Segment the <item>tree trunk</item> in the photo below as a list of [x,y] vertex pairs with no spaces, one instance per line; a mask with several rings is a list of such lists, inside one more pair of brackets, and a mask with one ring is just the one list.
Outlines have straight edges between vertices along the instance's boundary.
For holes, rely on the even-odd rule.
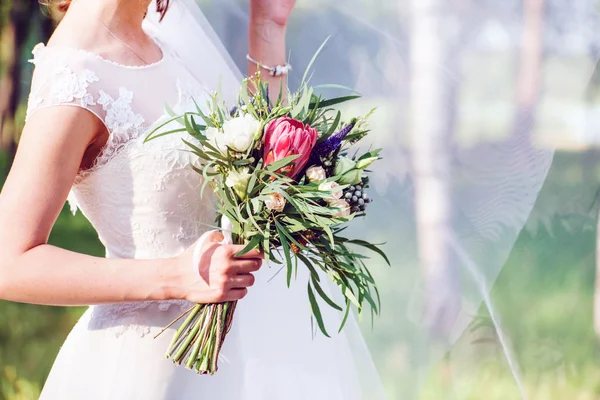
[[451,165],[450,161],[451,117],[447,103],[449,96],[447,83],[444,78],[445,46],[441,26],[443,22],[443,10],[444,2],[440,0],[412,0],[411,70],[411,119],[412,149],[415,191],[415,209],[419,259],[425,281],[425,321],[431,334],[435,336],[448,337],[454,323],[460,300],[458,296],[458,274],[452,262],[452,253],[448,239],[451,232],[452,214],[449,174]]
[[7,59],[2,60],[6,67],[5,74],[0,82],[0,142],[8,147],[8,153],[9,161],[12,160],[16,151],[16,144],[18,139],[18,135],[15,117],[18,107],[21,101],[20,85],[22,76],[21,72],[20,59],[23,52],[23,46],[28,35],[33,13],[37,8],[37,3],[33,6],[28,2],[14,2],[9,12],[9,20],[2,33],[2,42],[7,45],[8,51],[4,54],[8,54]]
[[514,130],[514,135],[520,137],[526,136],[530,143],[532,139],[532,131],[534,120],[534,115],[539,98],[542,79],[543,43],[543,35],[545,0],[523,0],[523,30],[521,40],[521,49],[519,60],[517,83],[516,116]]

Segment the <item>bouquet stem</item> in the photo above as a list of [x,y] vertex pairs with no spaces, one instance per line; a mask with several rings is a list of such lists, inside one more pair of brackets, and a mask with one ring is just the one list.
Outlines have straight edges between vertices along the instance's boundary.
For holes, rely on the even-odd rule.
[[[183,364],[189,369],[193,370],[200,374],[214,374],[218,369],[218,357],[226,336],[231,328],[233,317],[237,302],[229,302],[213,304],[199,304],[189,309],[169,325],[170,327],[177,321],[187,315],[186,319],[175,333],[165,356],[172,359],[174,363]],[[164,333],[164,330],[157,335]]]

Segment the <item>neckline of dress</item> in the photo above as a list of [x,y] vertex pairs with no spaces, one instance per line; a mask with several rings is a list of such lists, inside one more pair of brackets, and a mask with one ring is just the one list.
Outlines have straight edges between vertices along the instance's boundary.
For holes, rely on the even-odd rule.
[[83,49],[66,45],[56,45],[48,46],[42,42],[38,43],[34,48],[32,52],[34,59],[40,56],[41,51],[53,50],[62,50],[75,52],[95,58],[101,61],[119,68],[135,70],[140,70],[152,68],[160,65],[165,61],[167,54],[162,46],[154,38],[150,37],[153,42],[154,42],[161,52],[162,57],[158,60],[152,63],[143,65],[129,65],[110,60],[96,53]]

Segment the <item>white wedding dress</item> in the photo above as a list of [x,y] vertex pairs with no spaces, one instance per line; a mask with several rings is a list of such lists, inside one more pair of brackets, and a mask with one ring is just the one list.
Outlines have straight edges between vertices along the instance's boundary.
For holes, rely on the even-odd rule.
[[[266,265],[256,275],[256,284],[238,305],[232,329],[225,341],[217,373],[213,376],[201,376],[173,363],[163,355],[178,324],[154,340],[155,335],[191,304],[179,301],[151,302],[90,306],[71,332],[61,349],[41,395],[42,400],[179,400],[196,399],[219,400],[329,400],[376,399],[384,397],[379,380],[353,316],[341,334],[335,334],[340,317],[337,312],[325,311],[332,339],[313,331],[305,284],[307,277],[302,268],[297,279],[288,290],[283,274],[277,274],[277,268]],[[218,83],[210,74],[202,81],[202,68],[192,74],[171,49],[155,37],[163,52],[163,60],[143,67],[124,66],[78,49],[36,46],[34,53],[35,70],[28,110],[28,118],[44,107],[69,106],[80,107],[96,115],[105,124],[110,135],[108,143],[91,169],[79,173],[73,186],[69,202],[89,219],[106,248],[106,257],[142,259],[173,257],[191,246],[215,219],[214,207],[209,196],[200,199],[201,177],[189,167],[191,157],[181,140],[182,134],[168,135],[144,144],[144,139],[155,124],[165,119],[165,103],[178,112],[192,107],[192,97],[204,105],[207,91],[216,89]],[[199,64],[209,63],[198,48]]]

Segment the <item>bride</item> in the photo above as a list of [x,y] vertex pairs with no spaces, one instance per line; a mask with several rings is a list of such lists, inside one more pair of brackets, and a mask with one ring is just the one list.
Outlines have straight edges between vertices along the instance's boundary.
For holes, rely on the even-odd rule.
[[[153,126],[165,118],[165,104],[179,111],[191,106],[192,97],[202,105],[208,93],[221,85],[226,94],[239,85],[239,78],[206,25],[202,29],[201,13],[192,0],[63,0],[57,4],[66,14],[48,43],[34,47],[34,72],[26,122],[14,164],[0,196],[0,298],[10,301],[63,306],[91,305],[73,329],[61,349],[41,395],[43,400],[88,399],[210,399],[221,400],[314,399],[373,399],[383,397],[380,384],[355,321],[350,322],[342,333],[330,339],[313,334],[304,283],[296,281],[289,290],[275,269],[263,264],[262,255],[254,252],[235,259],[240,246],[221,244],[224,236],[213,232],[201,247],[200,263],[193,264],[194,244],[216,217],[210,198],[198,196],[202,178],[191,169],[181,138],[171,134],[144,144],[144,139]],[[217,374],[202,377],[163,358],[175,326],[156,339],[155,334],[192,304],[240,300],[233,327],[224,344]],[[250,0],[249,56],[264,66],[249,62],[249,75],[266,66],[286,66],[285,31],[294,0]],[[90,220],[106,248],[106,259],[73,253],[47,244],[48,235],[66,199]],[[276,88],[285,75],[263,73]],[[338,314],[324,316],[335,323]]]

